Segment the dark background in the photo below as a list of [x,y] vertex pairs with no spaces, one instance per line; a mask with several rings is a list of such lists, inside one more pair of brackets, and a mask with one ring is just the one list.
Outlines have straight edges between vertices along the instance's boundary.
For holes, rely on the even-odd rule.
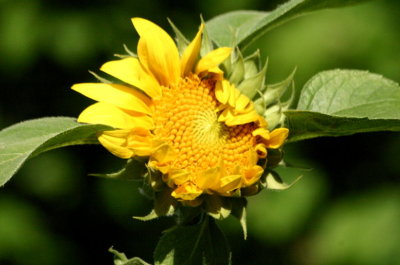
[[[322,138],[287,145],[285,149],[287,161],[314,169],[303,173],[303,178],[288,191],[278,192],[265,191],[249,199],[248,216],[249,239],[244,242],[239,224],[233,217],[219,223],[231,243],[234,264],[317,264],[351,265],[400,264],[400,137],[398,133],[380,132],[337,138]],[[198,27],[200,13],[207,20],[218,14],[237,9],[272,10],[280,1],[245,0],[239,1],[155,1],[112,1],[0,0],[0,129],[19,121],[46,116],[77,116],[91,101],[69,89],[73,83],[94,81],[88,70],[98,71],[101,64],[114,58],[113,53],[123,53],[123,42],[135,51],[137,36],[130,22],[130,17],[139,16],[152,20],[171,32],[165,17],[170,18],[191,39]],[[87,174],[117,170],[124,162],[112,156],[100,146],[81,146],[52,151],[29,161],[16,176],[0,190],[0,265],[15,265],[112,264],[112,255],[106,251],[112,246],[130,256],[138,256],[152,263],[152,252],[162,231],[172,225],[172,220],[165,218],[145,223],[131,219],[135,215],[144,215],[150,210],[151,202],[139,194],[137,183],[98,179]],[[248,54],[259,47],[264,58],[269,57],[268,84],[284,79],[297,65],[296,86],[299,91],[306,81],[319,71],[338,68],[349,68],[369,70],[400,82],[400,3],[395,0],[380,0],[353,7],[318,12],[292,21],[270,32],[248,49]],[[294,177],[300,172],[288,170],[285,175]]]

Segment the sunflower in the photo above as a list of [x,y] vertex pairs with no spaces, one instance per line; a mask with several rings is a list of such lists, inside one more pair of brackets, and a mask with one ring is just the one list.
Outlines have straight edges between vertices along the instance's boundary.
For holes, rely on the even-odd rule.
[[160,172],[162,180],[172,190],[171,195],[179,201],[188,202],[196,200],[203,194],[214,194],[227,197],[237,195],[240,190],[257,184],[264,171],[263,163],[258,162],[267,158],[267,150],[280,148],[288,134],[287,128],[279,128],[272,131],[268,131],[266,119],[255,111],[254,103],[225,78],[219,65],[231,55],[231,47],[219,47],[199,59],[204,25],[200,24],[199,31],[181,55],[172,38],[156,24],[141,18],[133,18],[132,22],[140,37],[137,48],[137,56],[131,56],[106,63],[99,69],[123,82],[117,83],[87,83],[75,84],[72,89],[96,101],[79,115],[78,121],[84,123],[109,125],[115,129],[102,132],[98,136],[99,142],[113,154],[124,159],[143,157],[148,158],[147,166],[154,171]]

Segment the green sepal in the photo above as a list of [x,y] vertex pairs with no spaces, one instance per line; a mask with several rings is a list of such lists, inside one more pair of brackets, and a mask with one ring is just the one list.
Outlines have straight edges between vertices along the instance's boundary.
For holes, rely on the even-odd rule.
[[264,65],[262,69],[257,73],[256,74],[246,78],[241,82],[237,88],[245,95],[251,99],[252,98],[256,95],[258,91],[262,89],[264,85],[266,72],[267,72],[268,60],[267,60]]
[[119,252],[111,247],[108,251],[114,254],[114,265],[151,265],[140,258],[136,257],[129,259],[128,259],[124,253]]
[[278,104],[272,106],[265,111],[263,115],[266,120],[268,123],[268,129],[271,130],[272,130],[277,127],[282,127],[282,123],[283,125],[285,122],[285,117],[282,107]]
[[177,206],[177,200],[173,197],[171,196],[172,190],[173,189],[167,188],[166,188],[161,191],[155,193],[154,208],[155,211],[158,216],[169,216],[173,215]]
[[270,106],[270,105],[279,100],[289,87],[293,86],[293,79],[295,74],[298,68],[294,68],[292,72],[288,75],[288,77],[281,81],[277,83],[273,84],[268,84],[262,92],[262,97],[256,101],[258,101],[258,102],[262,101],[263,105],[266,107]]
[[[208,195],[204,200],[203,206],[204,210],[207,214],[215,219],[219,220],[223,220],[231,215],[237,218],[241,225],[243,232],[244,239],[248,238],[247,237],[246,212],[247,201],[245,197],[224,197],[217,195]],[[240,190],[237,191],[240,192]]]
[[146,174],[146,183],[149,189],[150,187],[151,191],[156,191],[156,192],[164,190],[166,186],[165,182],[162,179],[162,174],[161,172],[151,168],[147,168],[149,169],[147,176]]
[[170,216],[174,215],[175,212],[178,205],[178,203],[175,198],[174,199],[171,195],[172,190],[166,187],[166,188],[158,192],[154,192],[154,207],[150,212],[150,213],[145,216],[135,216],[132,218],[143,221],[147,221],[155,219],[159,217],[166,216]]
[[89,70],[89,73],[93,75],[99,82],[107,84],[111,84],[112,82],[109,80],[100,76],[94,72]]
[[138,188],[141,195],[148,198],[149,199],[153,200],[155,192],[155,191],[152,186],[150,180],[149,181],[151,174],[151,170],[150,167],[148,173],[144,175],[144,179],[143,184],[142,186]]
[[125,51],[129,56],[137,58],[138,57],[137,54],[130,50],[126,44],[123,44],[124,49]]
[[226,218],[231,214],[232,208],[232,204],[230,198],[222,197],[218,195],[210,195],[205,198],[204,205],[205,210],[207,214],[211,216],[215,219],[217,219],[221,220]]
[[242,197],[240,198],[231,198],[232,209],[231,212],[232,216],[236,217],[239,221],[243,231],[243,235],[245,240],[247,239],[247,222],[246,217],[247,219],[247,214],[246,210],[247,202],[246,198]]
[[202,23],[205,25],[203,31],[202,38],[202,42],[200,51],[200,55],[203,57],[204,56],[213,50],[214,48],[211,38],[209,36],[207,26],[202,16],[200,16],[201,22]]
[[181,206],[177,208],[174,215],[176,224],[181,226],[188,225],[192,225],[198,223],[202,220],[203,216],[203,212],[201,207],[197,207],[185,206],[181,205]]
[[148,171],[147,167],[145,166],[145,162],[137,159],[128,159],[126,165],[122,169],[118,171],[113,173],[101,174],[97,173],[88,175],[93,176],[111,179],[133,180],[141,180],[145,177],[144,176]]
[[124,49],[126,53],[127,54],[114,54],[114,56],[122,59],[125,58],[132,57],[136,58],[138,57],[137,54],[132,51],[128,48],[126,44],[123,44]]
[[[285,122],[285,117],[284,113],[291,105],[295,97],[294,83],[293,79],[296,71],[296,67],[288,77],[284,80],[278,83],[266,86],[261,92],[261,97],[255,100],[255,107],[258,113],[264,116],[268,123],[268,129],[272,130],[277,127],[281,127]],[[291,88],[290,95],[288,100],[284,102],[281,101],[282,96],[284,95],[288,88]]]
[[268,159],[266,159],[266,167],[271,168],[272,168],[276,166],[282,162],[283,154],[283,153],[282,149],[268,149]]
[[238,86],[241,81],[243,80],[245,72],[245,64],[244,59],[240,51],[241,50],[236,49],[235,56],[236,57],[231,64],[231,68],[230,71],[228,70],[230,73],[229,77],[229,81],[236,86]]
[[167,19],[168,21],[175,34],[175,42],[176,40],[178,50],[180,54],[183,54],[184,50],[186,49],[190,42],[187,39],[183,34],[168,17]]
[[289,184],[284,182],[278,173],[274,171],[269,171],[260,183],[265,189],[274,190],[285,190],[289,188],[297,182],[302,176],[302,175],[299,176],[293,181]]
[[223,65],[225,72],[228,76],[229,81],[233,84],[245,95],[250,98],[254,98],[260,90],[264,90],[265,75],[267,70],[268,60],[267,60],[262,68],[261,65],[260,54],[258,50],[249,56],[244,58],[240,50],[237,47],[231,54],[230,59],[225,60]]
[[159,217],[153,208],[147,215],[143,216],[133,216],[134,219],[142,221],[148,221],[156,219]]
[[[257,74],[261,68],[262,66],[260,50],[258,49],[250,55],[244,58],[245,67],[246,71],[245,70],[244,77],[245,79]],[[265,60],[268,61],[268,58]]]

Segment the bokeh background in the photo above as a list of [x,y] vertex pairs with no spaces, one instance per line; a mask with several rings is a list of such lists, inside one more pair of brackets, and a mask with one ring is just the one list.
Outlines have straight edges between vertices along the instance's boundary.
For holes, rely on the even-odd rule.
[[[244,242],[239,224],[233,217],[219,223],[226,234],[233,250],[233,264],[363,265],[400,264],[400,133],[380,132],[336,138],[319,138],[285,146],[287,160],[293,164],[313,169],[309,171],[289,170],[284,175],[293,178],[302,173],[303,178],[287,192],[264,192],[249,199],[248,216],[249,238]],[[135,50],[137,36],[129,20],[134,16],[145,17],[168,29],[167,16],[191,39],[199,24],[199,13],[207,20],[218,14],[237,9],[271,10],[283,1],[244,0],[236,1],[217,1],[149,0],[145,1],[33,0],[0,0],[0,129],[19,121],[46,116],[77,116],[91,101],[72,91],[70,87],[73,83],[94,81],[88,70],[98,71],[101,64],[114,58],[112,54],[123,53],[123,43]],[[112,264],[112,255],[107,250],[112,246],[131,257],[138,256],[152,263],[152,252],[161,233],[172,224],[172,220],[165,218],[145,223],[133,220],[131,216],[147,214],[152,203],[138,193],[138,183],[106,180],[88,176],[89,173],[112,172],[123,165],[123,161],[114,157],[98,146],[81,146],[52,151],[29,161],[13,179],[0,190],[0,265],[65,265]],[[400,82],[400,2],[396,0],[380,0],[353,7],[318,12],[292,21],[270,32],[248,49],[248,54],[258,47],[265,58],[269,57],[268,83],[283,80],[297,65],[296,84],[298,91],[310,77],[322,70],[341,68],[363,69],[378,73]]]

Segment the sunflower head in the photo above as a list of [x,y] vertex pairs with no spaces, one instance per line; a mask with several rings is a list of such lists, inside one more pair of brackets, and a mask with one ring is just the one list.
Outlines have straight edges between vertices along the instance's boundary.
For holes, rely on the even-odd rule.
[[124,159],[144,158],[147,162],[148,172],[145,177],[156,192],[156,197],[169,202],[171,206],[181,205],[198,206],[202,203],[211,213],[213,208],[231,209],[236,198],[257,193],[263,184],[271,150],[279,150],[288,135],[288,128],[278,128],[271,130],[263,113],[256,110],[257,106],[252,99],[263,86],[264,78],[256,84],[251,91],[250,81],[238,89],[246,78],[246,74],[237,72],[225,73],[220,66],[227,59],[231,60],[233,52],[230,47],[220,47],[200,56],[202,37],[205,31],[203,23],[193,40],[180,53],[172,38],[162,29],[150,21],[140,18],[133,18],[132,22],[140,37],[137,47],[137,56],[133,55],[106,63],[99,69],[121,81],[117,83],[83,83],[74,85],[72,89],[97,101],[82,112],[78,118],[78,122],[109,125],[115,129],[99,133],[98,141],[113,154]]

